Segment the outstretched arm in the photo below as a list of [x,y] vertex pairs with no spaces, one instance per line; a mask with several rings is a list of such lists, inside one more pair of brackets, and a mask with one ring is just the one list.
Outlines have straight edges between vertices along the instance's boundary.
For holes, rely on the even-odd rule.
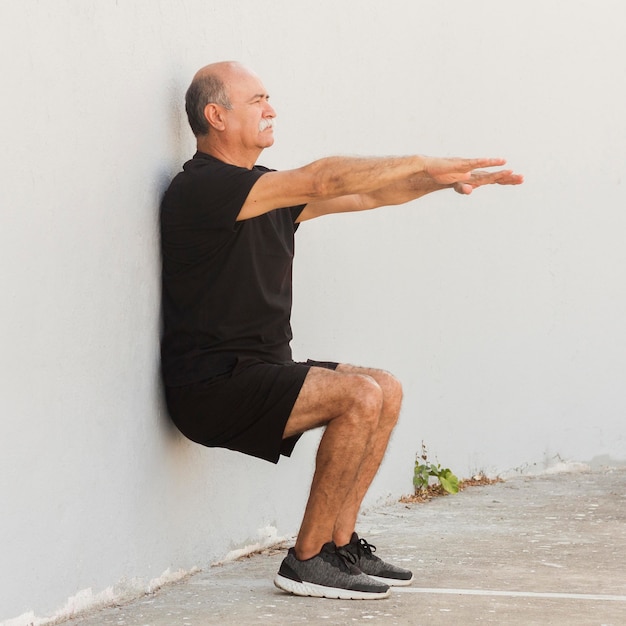
[[[471,185],[473,172],[479,168],[498,166],[505,164],[504,159],[483,158],[475,159],[453,158],[436,158],[417,155],[406,157],[369,158],[331,157],[320,160],[298,169],[279,172],[270,172],[261,177],[254,185],[239,214],[238,220],[248,219],[281,207],[307,204],[302,216],[302,220],[328,213],[357,209],[354,203],[361,204],[368,201],[367,195],[379,192],[375,199],[377,205],[393,203],[385,200],[383,196],[387,196],[391,199],[406,195],[405,202],[440,188],[452,186],[458,183]],[[324,202],[340,198],[340,202]],[[365,205],[360,208],[375,208]],[[381,190],[388,190],[381,195]]]
[[366,193],[349,195],[327,200],[309,203],[300,216],[299,221],[334,213],[368,210],[382,206],[397,205],[412,201],[432,192],[451,188],[462,195],[469,195],[476,188],[488,184],[515,185],[523,183],[523,177],[508,170],[489,171],[477,170],[462,174],[447,171],[448,164],[441,168],[440,159],[426,159],[426,170],[397,182]]

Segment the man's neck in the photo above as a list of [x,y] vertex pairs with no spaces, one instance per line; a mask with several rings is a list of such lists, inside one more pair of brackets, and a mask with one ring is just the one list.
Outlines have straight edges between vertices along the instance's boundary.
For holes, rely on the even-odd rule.
[[208,154],[225,163],[248,169],[252,169],[256,162],[262,150],[260,149],[253,154],[249,151],[244,152],[218,142],[213,141],[210,134],[205,136],[197,138],[197,150],[206,154]]

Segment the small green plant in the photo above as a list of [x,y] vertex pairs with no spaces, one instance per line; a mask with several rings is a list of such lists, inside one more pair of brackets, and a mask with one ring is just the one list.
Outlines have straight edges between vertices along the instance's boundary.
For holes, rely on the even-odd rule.
[[413,482],[416,494],[427,490],[431,477],[437,478],[442,488],[447,492],[453,494],[458,493],[459,489],[459,479],[447,468],[442,468],[440,464],[431,463],[428,458],[428,453],[424,443],[422,440],[422,450],[421,455],[416,456],[414,471]]

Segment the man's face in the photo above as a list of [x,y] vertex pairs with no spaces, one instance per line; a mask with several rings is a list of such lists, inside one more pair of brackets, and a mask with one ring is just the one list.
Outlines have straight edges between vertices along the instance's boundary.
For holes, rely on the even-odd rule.
[[262,83],[258,77],[250,72],[242,70],[235,75],[229,83],[228,91],[232,106],[231,110],[226,111],[227,129],[232,139],[246,149],[263,149],[272,145],[274,141],[273,126],[276,112],[269,103],[269,97]]

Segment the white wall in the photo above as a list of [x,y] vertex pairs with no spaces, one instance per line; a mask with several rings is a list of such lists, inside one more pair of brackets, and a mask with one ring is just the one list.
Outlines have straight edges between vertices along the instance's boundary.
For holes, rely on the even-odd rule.
[[261,162],[282,169],[331,153],[504,155],[528,179],[523,187],[480,190],[467,199],[446,191],[405,207],[358,216],[337,216],[303,226],[298,234],[293,344],[296,357],[331,358],[392,369],[404,382],[406,399],[402,422],[369,500],[410,491],[413,459],[423,438],[433,456],[463,476],[477,470],[500,472],[542,465],[555,455],[587,462],[602,456],[615,463],[626,461],[624,432],[626,355],[626,260],[623,174],[626,161],[624,4],[618,1],[472,2],[361,1],[270,2],[26,0],[0,4],[1,111],[0,360],[3,435],[0,439],[0,620],[25,615],[52,615],[81,590],[101,591],[122,580],[148,581],[166,571],[200,567],[257,537],[257,529],[270,525],[282,536],[297,531],[318,435],[308,435],[290,460],[275,466],[224,451],[206,450],[185,441],[169,424],[161,399],[158,374],[159,290],[157,207],[162,187],[194,150],[181,107],[183,91],[199,65],[232,57],[250,65],[263,77],[279,114],[278,141]]

